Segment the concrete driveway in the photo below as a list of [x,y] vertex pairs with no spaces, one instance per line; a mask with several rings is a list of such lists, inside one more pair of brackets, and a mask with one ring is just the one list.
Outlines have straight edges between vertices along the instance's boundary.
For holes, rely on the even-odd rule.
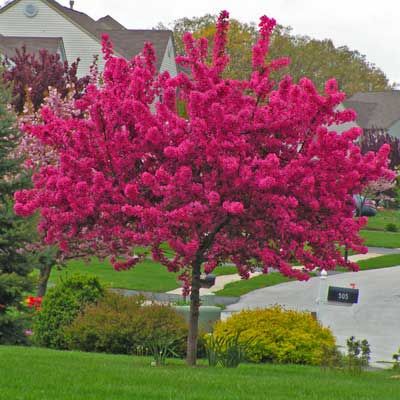
[[334,286],[349,287],[353,282],[360,291],[359,304],[351,306],[337,306],[324,303],[318,307],[316,300],[319,292],[320,278],[314,278],[306,282],[291,282],[257,290],[241,297],[239,302],[227,307],[226,314],[244,309],[263,307],[279,304],[287,308],[312,311],[318,311],[319,318],[323,325],[328,326],[332,329],[340,345],[345,345],[346,339],[353,335],[360,339],[367,339],[370,343],[372,352],[371,357],[372,362],[381,361],[390,361],[393,354],[400,348],[400,267],[387,268],[353,273],[346,273],[328,276],[327,285]]

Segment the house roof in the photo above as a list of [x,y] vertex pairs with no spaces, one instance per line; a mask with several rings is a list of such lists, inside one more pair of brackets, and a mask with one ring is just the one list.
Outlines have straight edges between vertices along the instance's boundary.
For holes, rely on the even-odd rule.
[[[108,15],[96,21],[86,14],[70,8],[63,6],[54,0],[42,0],[57,11],[89,34],[97,40],[101,42],[101,37],[103,33],[107,33],[110,37],[113,43],[115,51],[121,56],[129,59],[141,52],[143,48],[144,42],[148,41],[152,42],[155,48],[157,60],[157,67],[160,68],[162,61],[164,57],[169,38],[172,37],[172,31],[166,30],[128,30],[124,26]],[[9,8],[20,0],[14,0],[9,3],[0,9],[0,13]]]
[[108,15],[104,17],[103,17],[96,21],[96,24],[100,27],[108,30],[115,29],[119,30],[123,29],[127,29],[124,26],[110,16]]
[[166,30],[108,30],[102,32],[108,34],[116,49],[123,57],[130,59],[142,51],[145,42],[149,42],[153,43],[155,49],[157,60],[157,67],[160,68],[162,61],[164,57],[168,42],[171,36],[171,32]]
[[64,46],[62,38],[44,37],[24,37],[6,36],[0,35],[0,52],[8,57],[12,57],[15,53],[16,49],[19,49],[23,46],[25,46],[28,53],[38,53],[41,49],[45,49],[50,53],[56,53],[61,51],[62,59],[66,60]]
[[396,122],[400,119],[400,90],[389,90],[391,91],[373,92],[361,92],[357,93],[344,102],[345,107],[354,109],[357,113],[357,122],[360,127],[364,129],[388,129]]

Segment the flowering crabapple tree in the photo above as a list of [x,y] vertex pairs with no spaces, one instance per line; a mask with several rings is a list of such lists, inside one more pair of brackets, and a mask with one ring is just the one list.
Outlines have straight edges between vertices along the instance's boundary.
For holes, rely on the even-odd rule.
[[[320,95],[311,81],[305,78],[296,83],[288,76],[278,83],[272,81],[269,74],[289,64],[287,58],[266,62],[270,38],[276,21],[261,17],[259,38],[253,47],[252,73],[248,80],[241,81],[222,78],[229,61],[226,46],[228,27],[228,12],[220,13],[210,64],[208,62],[208,42],[204,39],[195,40],[189,33],[184,36],[186,54],[176,60],[192,72],[172,77],[166,72],[157,75],[153,46],[146,43],[142,53],[129,61],[114,56],[111,43],[104,36],[103,49],[106,64],[101,84],[89,86],[83,97],[75,102],[76,113],[68,116],[57,116],[50,107],[42,110],[43,123],[24,127],[26,131],[54,150],[60,159],[57,165],[43,166],[33,178],[34,188],[16,193],[15,211],[25,217],[39,210],[42,217],[38,228],[45,234],[47,243],[57,243],[65,253],[85,248],[104,256],[113,254],[112,261],[116,270],[130,269],[142,259],[133,255],[135,245],[151,247],[153,258],[173,272],[178,272],[191,301],[187,356],[188,365],[196,364],[201,277],[202,272],[209,273],[222,263],[233,262],[242,278],[247,278],[255,268],[262,267],[266,274],[271,266],[287,276],[307,281],[310,272],[317,267],[333,270],[338,264],[357,271],[357,266],[344,260],[337,246],[346,246],[359,252],[366,252],[358,232],[367,220],[353,218],[354,203],[352,197],[371,181],[383,176],[392,177],[387,165],[388,146],[384,146],[376,153],[362,154],[355,142],[361,131],[353,128],[341,134],[329,130],[329,126],[354,120],[353,111],[334,111],[346,96],[339,91],[335,80],[328,80],[324,94]],[[290,264],[295,259],[305,265],[305,271],[294,270]],[[185,103],[185,117],[181,116],[177,110],[177,102]],[[168,257],[163,246],[165,242],[173,252],[173,257]]]

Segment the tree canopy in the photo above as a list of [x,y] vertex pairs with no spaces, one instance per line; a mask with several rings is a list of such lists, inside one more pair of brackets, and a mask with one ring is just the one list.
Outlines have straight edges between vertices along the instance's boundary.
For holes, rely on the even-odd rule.
[[[278,80],[285,74],[290,74],[295,82],[299,81],[302,77],[308,77],[312,79],[318,90],[323,90],[326,81],[332,77],[336,78],[341,89],[349,96],[359,91],[380,90],[389,89],[389,82],[384,72],[367,60],[366,56],[345,46],[335,47],[331,39],[319,40],[307,36],[293,35],[290,27],[278,26],[272,36],[269,55],[269,59],[284,57],[289,57],[291,61],[290,65],[276,76]],[[252,47],[256,41],[258,34],[256,25],[244,23],[233,19],[228,37],[227,50],[231,57],[231,63],[225,72],[226,76],[235,79],[247,79],[251,73],[251,61]],[[196,38],[205,37],[212,43],[215,32],[216,15],[207,14],[201,17],[185,18],[179,19],[171,24],[178,54],[183,54],[184,48],[182,36],[186,32],[191,32]]]
[[[19,215],[28,216],[39,210],[41,217],[39,227],[49,243],[59,244],[61,250],[66,253],[89,249],[103,255],[112,254],[114,267],[118,270],[134,267],[142,257],[131,255],[134,246],[149,246],[154,259],[180,275],[186,292],[191,296],[190,324],[187,355],[189,364],[195,364],[200,298],[201,272],[209,273],[222,263],[233,262],[244,279],[258,266],[267,273],[272,266],[285,275],[305,281],[316,267],[332,270],[339,264],[355,271],[357,266],[343,258],[338,246],[346,246],[359,252],[367,251],[358,233],[367,220],[353,218],[354,204],[353,195],[360,192],[370,181],[393,176],[387,168],[388,146],[384,146],[376,153],[362,154],[355,141],[360,134],[358,127],[339,134],[328,127],[355,120],[351,110],[338,111],[337,107],[345,98],[334,79],[328,80],[321,95],[309,79],[303,78],[296,84],[288,75],[276,85],[270,78],[287,65],[287,57],[267,61],[275,19],[261,17],[258,39],[252,49],[251,74],[246,81],[226,79],[224,73],[230,62],[226,48],[229,28],[228,12],[223,11],[218,18],[213,49],[209,50],[206,38],[195,39],[189,32],[183,36],[185,53],[176,60],[190,72],[171,77],[168,72],[157,74],[154,48],[147,42],[141,54],[131,60],[115,57],[108,37],[104,36],[103,51],[106,63],[102,81],[88,86],[81,99],[74,101],[75,111],[65,115],[49,107],[43,107],[41,123],[26,125],[25,130],[57,153],[56,162],[43,165],[34,177],[34,188],[17,192],[15,210]],[[178,101],[184,103],[187,115],[181,116],[177,108]],[[291,266],[295,259],[306,267],[303,272]],[[165,242],[175,255],[171,258],[165,251]]]

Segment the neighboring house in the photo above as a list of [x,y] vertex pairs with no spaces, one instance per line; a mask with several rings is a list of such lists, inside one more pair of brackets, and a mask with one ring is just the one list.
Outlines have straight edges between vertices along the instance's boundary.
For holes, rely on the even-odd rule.
[[357,114],[357,124],[365,131],[373,131],[379,133],[387,133],[392,136],[400,138],[400,90],[389,90],[391,91],[375,92],[360,92],[353,95],[353,96],[343,103],[346,108],[350,108],[355,110]]
[[80,76],[87,74],[92,63],[94,55],[100,55],[99,68],[103,68],[104,64],[101,54],[101,37],[103,33],[107,33],[113,42],[115,55],[129,59],[141,51],[145,42],[152,42],[155,48],[157,59],[157,66],[160,72],[168,70],[172,76],[177,76],[177,67],[175,61],[175,49],[172,32],[167,30],[135,30],[127,29],[111,17],[106,16],[96,21],[87,15],[73,9],[75,1],[70,1],[70,8],[64,6],[53,0],[13,0],[0,9],[0,52],[9,53],[13,43],[19,47],[25,44],[27,48],[37,52],[38,47],[54,51],[57,46],[57,51],[70,63],[80,58],[80,66],[78,72]]

